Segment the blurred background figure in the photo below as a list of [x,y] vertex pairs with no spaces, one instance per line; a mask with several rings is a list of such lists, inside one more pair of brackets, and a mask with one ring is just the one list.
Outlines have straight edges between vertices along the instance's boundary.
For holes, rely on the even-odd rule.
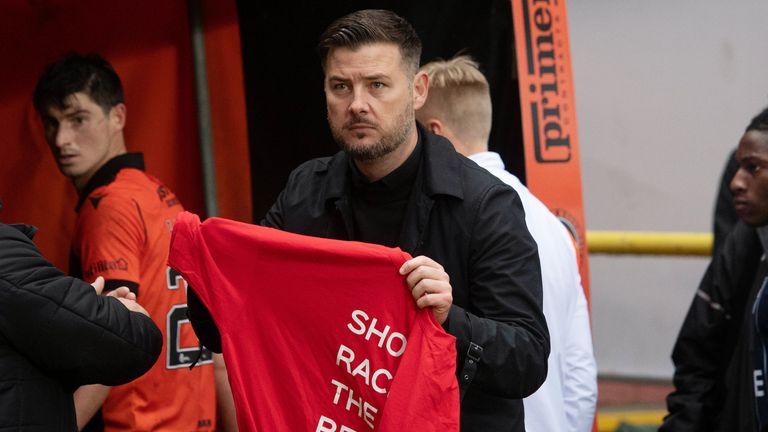
[[734,208],[740,219],[725,238],[703,277],[679,334],[672,355],[675,366],[674,380],[675,390],[666,398],[669,413],[659,431],[739,431],[750,432],[768,430],[768,401],[765,395],[765,387],[768,340],[768,300],[764,294],[768,271],[765,254],[768,241],[768,108],[752,119],[740,141],[735,154],[737,169],[730,182]]
[[538,246],[541,265],[544,304],[543,308],[551,338],[551,351],[548,361],[548,377],[540,389],[524,400],[526,431],[591,431],[597,397],[596,366],[593,352],[588,307],[581,283],[572,239],[563,225],[514,175],[505,170],[501,157],[496,153],[488,151],[488,140],[491,128],[492,108],[488,82],[479,69],[477,63],[467,56],[458,56],[451,60],[430,62],[421,68],[429,75],[429,91],[426,103],[417,112],[417,119],[429,130],[450,140],[458,152],[468,157],[516,190],[524,207],[526,224]]

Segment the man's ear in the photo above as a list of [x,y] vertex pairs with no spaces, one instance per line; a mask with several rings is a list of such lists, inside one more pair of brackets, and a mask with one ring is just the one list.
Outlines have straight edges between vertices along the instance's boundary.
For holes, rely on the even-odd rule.
[[110,123],[114,130],[122,131],[125,126],[127,118],[127,109],[124,103],[119,103],[111,108],[109,116]]
[[421,108],[427,100],[429,84],[429,78],[426,72],[420,71],[414,77],[413,91],[414,95],[414,110],[417,110]]
[[435,118],[431,118],[421,122],[431,133],[444,136],[445,134],[445,127],[441,121]]

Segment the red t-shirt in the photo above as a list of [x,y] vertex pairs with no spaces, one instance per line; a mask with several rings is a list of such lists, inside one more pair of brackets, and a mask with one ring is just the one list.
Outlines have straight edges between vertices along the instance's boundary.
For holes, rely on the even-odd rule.
[[101,275],[108,280],[128,281],[139,285],[138,301],[148,312],[163,334],[164,344],[160,357],[150,371],[130,383],[112,388],[102,408],[105,431],[213,431],[216,423],[216,404],[213,365],[209,352],[191,371],[189,367],[198,355],[199,343],[186,318],[186,286],[167,265],[172,226],[176,217],[183,209],[173,193],[157,180],[138,169],[124,168],[119,171],[113,181],[92,191],[79,210],[76,226],[73,250],[82,268],[83,279],[90,281]]
[[410,257],[399,250],[370,244],[315,238],[212,217],[201,225],[197,216],[186,212],[179,215],[173,233],[169,265],[180,272],[208,308],[220,332],[240,428],[249,431],[459,431],[459,399],[455,371],[455,338],[444,332],[429,310],[419,310],[397,269]]

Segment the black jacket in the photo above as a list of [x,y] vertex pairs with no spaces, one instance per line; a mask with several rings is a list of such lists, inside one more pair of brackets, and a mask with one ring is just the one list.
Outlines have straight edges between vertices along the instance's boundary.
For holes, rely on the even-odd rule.
[[115,299],[96,295],[92,286],[80,280],[65,276],[44,259],[29,238],[34,231],[31,227],[0,224],[0,431],[75,431],[76,425],[72,392],[81,385],[96,383],[115,385],[126,383],[140,376],[154,364],[162,347],[162,334],[150,319],[139,313],[132,313]]
[[701,282],[681,329],[672,354],[675,367],[674,379],[675,391],[667,397],[668,414],[659,430],[663,432],[751,432],[756,431],[752,374],[753,319],[751,309],[761,282],[766,273],[766,263],[760,260],[763,250],[756,231],[739,221],[723,243],[721,251],[712,260]]
[[[444,327],[457,338],[459,386],[466,387],[463,370],[468,360],[466,354],[471,342],[484,348],[479,366],[461,405],[461,431],[524,431],[522,398],[532,394],[546,378],[549,337],[542,309],[542,294],[540,268],[536,245],[526,228],[522,206],[517,193],[478,165],[457,153],[449,141],[420,129],[419,133],[424,147],[421,165],[406,213],[400,247],[414,256],[425,255],[440,263],[450,276],[454,303]],[[285,188],[262,222],[263,225],[305,235],[353,241],[354,229],[348,178],[349,160],[343,151],[334,156],[308,161],[293,171]],[[205,346],[216,352],[221,352],[221,340],[213,322],[199,299],[189,290],[188,313],[196,333]]]
[[[406,213],[400,247],[414,256],[425,255],[441,264],[449,275],[453,291],[454,303],[445,326],[448,332],[457,337],[458,373],[464,366],[470,341],[482,347],[483,351],[477,372],[462,403],[461,422],[463,431],[523,431],[522,398],[533,393],[546,378],[549,337],[541,307],[542,301],[540,269],[536,245],[526,228],[521,201],[514,190],[474,163],[456,152],[447,140],[419,129],[423,146],[422,163]],[[286,187],[264,219],[264,225],[300,234],[347,240],[354,239],[348,179],[348,156],[342,151],[334,156],[305,162],[292,173]]]

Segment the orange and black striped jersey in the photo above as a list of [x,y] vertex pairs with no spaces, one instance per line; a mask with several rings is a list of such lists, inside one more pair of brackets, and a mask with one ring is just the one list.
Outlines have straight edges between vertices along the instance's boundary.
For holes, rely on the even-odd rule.
[[[201,349],[186,316],[186,282],[167,266],[171,232],[176,217],[183,209],[175,195],[159,181],[144,172],[142,155],[136,153],[117,156],[103,166],[87,186],[79,204],[73,249],[73,264],[80,264],[82,277],[89,282],[102,275],[107,281],[107,288],[125,285],[137,292],[138,302],[145,308],[164,335],[164,346],[159,360],[145,375],[126,385],[113,387],[101,410],[105,431],[209,431],[215,428],[215,388],[211,352]],[[188,367],[201,355],[195,367]]]

